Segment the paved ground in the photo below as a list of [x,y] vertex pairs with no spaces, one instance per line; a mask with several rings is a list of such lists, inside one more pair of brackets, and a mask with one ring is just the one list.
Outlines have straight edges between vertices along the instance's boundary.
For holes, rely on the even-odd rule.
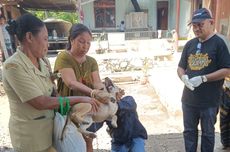
[[[162,143],[164,139],[157,140],[159,136],[165,136],[166,134],[173,133],[171,134],[177,133],[181,133],[182,130],[181,117],[170,117],[170,116],[160,102],[158,97],[155,92],[150,85],[141,85],[138,81],[137,83],[131,84],[120,85],[120,87],[125,89],[127,95],[132,95],[137,103],[138,107],[138,111],[139,117],[141,121],[145,127],[148,133],[148,139],[146,143],[146,151],[149,152],[162,152],[156,149],[159,149],[158,142]],[[94,150],[100,152],[111,149],[110,148],[110,138],[105,133],[105,131],[106,125],[97,133],[98,137],[95,141],[94,146],[96,149]]]
[[[150,100],[159,100],[167,112],[168,116],[164,118],[155,114],[149,117],[149,120],[146,119],[141,121],[145,124],[148,131],[148,139],[146,143],[146,152],[184,152],[183,137],[182,133],[183,129],[182,120],[181,104],[180,100],[183,87],[182,82],[178,78],[176,72],[177,65],[179,57],[180,57],[180,53],[175,53],[173,61],[156,62],[153,68],[148,71],[149,77],[149,85],[153,89],[155,96]],[[220,142],[219,125],[219,120],[216,125],[216,139],[215,152],[226,152],[230,150],[222,150],[222,146]],[[200,144],[199,142],[198,152],[200,151]],[[142,119],[142,115],[140,115],[140,119]],[[154,119],[156,123],[152,123]],[[139,91],[139,95],[141,94]],[[150,104],[147,105],[150,106]],[[200,137],[199,140],[200,143]]]
[[[182,112],[181,111],[181,104],[180,100],[183,88],[183,84],[179,78],[178,78],[176,70],[177,66],[181,53],[175,53],[172,61],[169,61],[159,62],[155,64],[154,68],[149,71],[149,80],[150,84],[154,89],[159,97],[161,102],[165,108],[166,108],[168,113],[174,117],[181,116]],[[155,145],[155,150],[153,147],[153,152],[184,152],[183,138],[182,133],[169,133],[171,134],[166,134],[154,135],[152,141],[151,139],[149,144],[151,144]],[[222,146],[220,142],[219,125],[219,118],[216,125],[216,137],[215,152],[225,152],[230,151],[230,150],[222,150]],[[198,147],[198,152],[200,151]],[[200,138],[199,137],[199,142],[200,142]],[[200,147],[200,143],[199,144]]]
[[[149,70],[149,85],[140,85],[139,83],[127,84],[120,84],[122,88],[125,88],[127,94],[133,95],[137,102],[138,106],[138,110],[139,116],[142,122],[146,128],[148,132],[148,139],[146,142],[146,152],[184,152],[183,140],[182,133],[183,130],[181,113],[180,108],[180,98],[181,92],[183,85],[177,77],[176,74],[176,67],[178,59],[179,54],[175,54],[175,60],[171,61],[160,62],[156,63],[153,69]],[[8,152],[12,151],[7,126],[9,115],[8,105],[6,96],[1,95],[0,100],[0,109],[2,109],[0,112],[0,151]],[[106,125],[98,132],[98,138],[94,140],[94,144],[95,152],[104,152],[109,151],[110,147],[110,137],[105,133]],[[216,125],[217,130],[216,137],[216,143],[215,152],[228,152],[222,150],[219,138],[219,133],[218,122]]]
[[[163,146],[157,146],[165,140],[161,137],[166,137],[166,134],[176,134],[181,133],[182,129],[181,121],[181,117],[170,117],[165,108],[164,108],[155,92],[151,86],[147,84],[142,86],[138,81],[133,81],[135,82],[123,84],[119,84],[120,87],[126,90],[126,95],[132,95],[135,99],[137,103],[138,107],[138,111],[139,117],[141,121],[145,127],[148,133],[148,139],[146,143],[146,151],[149,152],[153,151],[156,152],[162,152],[158,150]],[[13,152],[9,136],[8,128],[9,112],[9,108],[6,96],[1,96],[0,107],[1,111],[0,112],[0,151],[9,152]],[[98,136],[96,140],[94,140],[94,147],[95,151],[102,152],[110,150],[110,142],[111,138],[108,135],[105,130],[107,125],[103,125],[105,126],[100,130],[97,133]]]

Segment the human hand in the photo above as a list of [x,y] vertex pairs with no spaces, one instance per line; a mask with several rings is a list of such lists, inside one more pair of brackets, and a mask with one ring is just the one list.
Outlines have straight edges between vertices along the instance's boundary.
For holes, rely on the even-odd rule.
[[97,100],[93,98],[91,98],[92,102],[91,104],[92,106],[92,110],[90,111],[94,112],[97,112],[100,105],[101,104],[100,101]]
[[193,85],[190,81],[188,77],[188,75],[183,75],[182,74],[181,79],[187,88],[189,88],[192,92],[194,90],[194,86]]
[[196,87],[200,86],[203,82],[207,82],[207,80],[206,76],[196,76],[192,78],[191,77],[190,82],[194,85],[192,86]]
[[92,110],[90,111],[94,112],[97,112],[100,105],[100,102],[94,98],[86,97],[82,97],[84,98],[80,101],[87,103],[90,103],[92,106]]
[[98,100],[102,103],[107,104],[110,100],[110,95],[107,91],[94,89],[94,90],[91,91],[91,97],[97,99]]
[[119,88],[119,90],[120,91],[116,92],[116,100],[119,101],[120,101],[123,95],[125,95],[125,93],[123,89]]

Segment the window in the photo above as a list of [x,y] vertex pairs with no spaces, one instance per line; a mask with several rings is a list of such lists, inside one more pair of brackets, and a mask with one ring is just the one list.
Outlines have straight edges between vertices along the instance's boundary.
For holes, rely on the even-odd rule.
[[116,26],[115,17],[115,0],[99,0],[94,2],[94,6],[95,22],[95,26],[96,28],[105,27],[114,27]]

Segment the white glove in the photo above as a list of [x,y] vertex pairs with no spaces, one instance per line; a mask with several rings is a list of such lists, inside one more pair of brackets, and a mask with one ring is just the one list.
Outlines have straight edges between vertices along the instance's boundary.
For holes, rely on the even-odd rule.
[[194,86],[193,85],[190,81],[188,77],[188,75],[183,75],[182,74],[181,79],[187,88],[189,88],[192,92],[194,90]]
[[206,76],[197,76],[192,78],[191,77],[190,82],[194,85],[192,86],[196,87],[200,86],[203,82],[207,82],[207,80]]

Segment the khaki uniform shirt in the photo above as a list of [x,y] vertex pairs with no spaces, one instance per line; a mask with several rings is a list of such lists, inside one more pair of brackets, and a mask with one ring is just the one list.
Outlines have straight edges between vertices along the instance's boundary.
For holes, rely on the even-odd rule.
[[31,152],[42,151],[52,146],[53,119],[54,114],[53,110],[38,110],[31,106],[31,105],[26,102],[38,96],[50,96],[53,88],[53,84],[50,80],[49,76],[50,76],[47,66],[43,60],[39,59],[40,69],[42,70],[37,69],[32,63],[30,59],[22,52],[18,50],[14,55],[5,61],[3,68],[3,85],[9,100],[10,110],[9,130],[12,144],[16,151]]

